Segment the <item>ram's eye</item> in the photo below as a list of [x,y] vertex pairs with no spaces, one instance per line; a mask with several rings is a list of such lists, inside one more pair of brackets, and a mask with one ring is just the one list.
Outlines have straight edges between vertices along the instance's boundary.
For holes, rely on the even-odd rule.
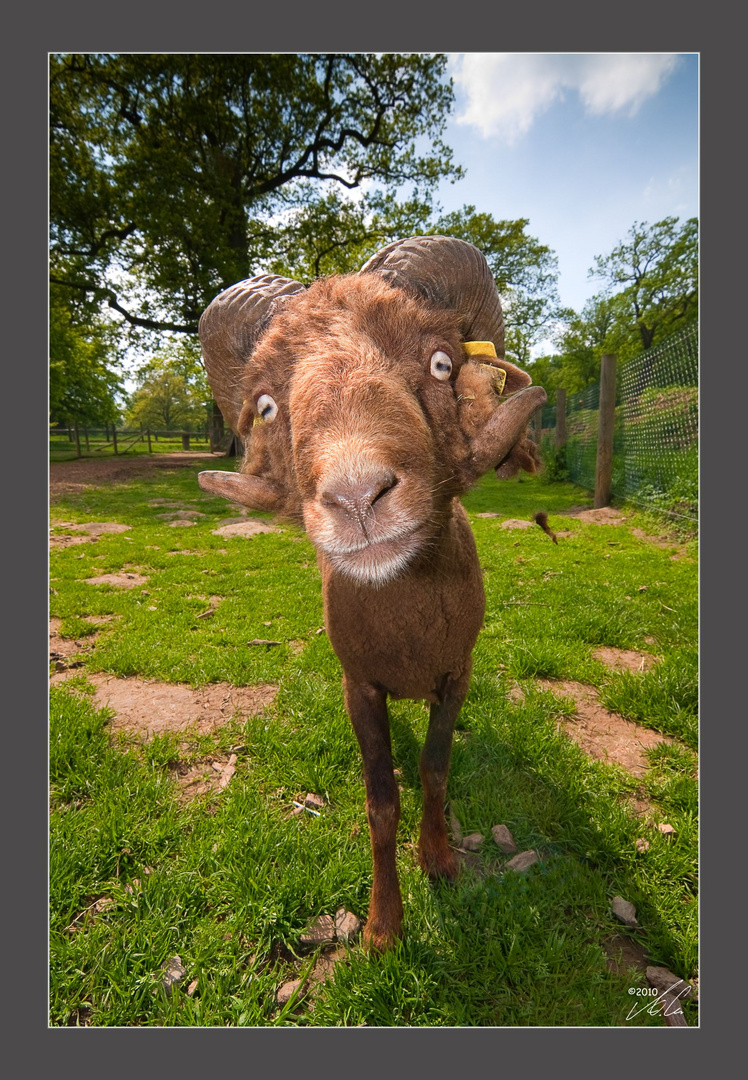
[[264,394],[257,399],[257,413],[260,419],[264,421],[269,422],[276,418],[278,407],[274,399],[270,395]]
[[452,362],[450,358],[444,351],[438,350],[432,354],[430,364],[430,370],[432,375],[440,381],[447,381],[450,377],[452,370]]

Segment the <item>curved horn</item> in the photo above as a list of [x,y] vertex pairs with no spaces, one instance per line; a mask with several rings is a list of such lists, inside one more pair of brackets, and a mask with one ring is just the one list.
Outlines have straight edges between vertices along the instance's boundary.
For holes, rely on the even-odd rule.
[[200,317],[198,329],[204,361],[213,395],[227,422],[235,432],[242,406],[241,395],[241,381],[244,368],[279,304],[286,298],[306,289],[301,283],[278,275],[260,275],[234,284],[216,296]]
[[493,341],[498,358],[504,358],[504,322],[500,300],[492,274],[484,256],[473,244],[454,238],[436,235],[413,237],[390,244],[370,258],[358,273],[378,273],[391,284],[416,292],[428,300],[455,310],[462,315],[461,331],[464,340]]

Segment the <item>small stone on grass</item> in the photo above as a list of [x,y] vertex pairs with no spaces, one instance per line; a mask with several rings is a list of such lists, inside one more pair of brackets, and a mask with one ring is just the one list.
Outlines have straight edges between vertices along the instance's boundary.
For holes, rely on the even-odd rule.
[[167,995],[170,996],[175,986],[183,979],[186,974],[186,970],[183,966],[180,957],[177,955],[161,964],[164,972],[162,979],[162,985]]
[[510,831],[506,825],[498,824],[493,826],[491,831],[494,840],[504,854],[513,855],[518,851],[515,841]]
[[533,850],[527,850],[515,856],[507,863],[504,869],[519,872],[524,872],[531,866],[539,861],[538,853]]
[[614,916],[620,921],[626,925],[636,927],[639,925],[636,917],[636,910],[634,905],[620,896],[613,897],[611,908]]
[[463,837],[462,841],[460,845],[465,851],[478,851],[483,843],[483,836],[479,832],[475,832]]
[[646,971],[647,980],[651,986],[657,989],[660,994],[668,993],[683,1000],[695,1000],[694,988],[689,982],[672,973],[669,969],[657,966],[647,966]]
[[328,914],[323,914],[313,921],[300,936],[300,943],[303,949],[311,949],[323,945],[332,944],[335,940],[335,923],[332,916]]
[[336,911],[334,923],[337,940],[346,943],[352,942],[358,936],[361,926],[360,920],[352,913],[341,907]]
[[301,980],[293,980],[282,985],[277,992],[276,999],[279,1006],[283,1006],[288,1003],[288,1002],[301,985]]

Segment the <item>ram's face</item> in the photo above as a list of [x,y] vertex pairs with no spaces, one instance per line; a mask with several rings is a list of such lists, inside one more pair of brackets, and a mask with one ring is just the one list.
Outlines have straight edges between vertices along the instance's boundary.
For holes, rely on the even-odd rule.
[[[358,278],[320,284],[284,311],[258,349],[245,385],[247,398],[242,420],[251,441],[244,470],[274,474],[274,484],[282,470],[311,540],[338,571],[366,584],[381,584],[404,570],[432,541],[441,515],[459,488],[460,462],[470,449],[459,428],[454,379],[464,356],[452,317],[443,313],[428,318],[421,305],[374,279]],[[270,369],[287,374],[273,386]]]
[[[483,472],[500,462],[516,443],[536,406],[518,393],[503,406],[496,390],[496,369],[487,370],[465,354],[455,313],[430,306],[370,275],[323,280],[286,302],[255,351],[242,384],[243,401],[238,427],[248,446],[241,472],[228,481],[220,474],[221,493],[262,509],[274,509],[304,524],[310,539],[335,570],[363,584],[378,586],[396,577],[433,546],[455,499]],[[523,372],[504,364],[509,389],[516,392],[530,380]],[[538,387],[528,392],[545,396]]]
[[[308,535],[336,570],[366,584],[381,584],[400,574],[428,545],[438,525],[439,512],[454,492],[451,473],[439,451],[439,438],[430,426],[419,397],[406,378],[376,354],[326,361],[312,357],[300,359],[292,387],[291,414],[294,460],[301,490],[304,522]],[[438,351],[440,363],[446,353]]]

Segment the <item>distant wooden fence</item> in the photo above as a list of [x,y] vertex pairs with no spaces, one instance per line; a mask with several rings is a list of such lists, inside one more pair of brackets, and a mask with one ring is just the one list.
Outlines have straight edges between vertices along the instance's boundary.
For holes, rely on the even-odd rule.
[[74,457],[113,455],[135,452],[151,454],[155,453],[207,449],[211,452],[229,452],[233,437],[231,430],[208,426],[202,430],[130,429],[117,429],[112,427],[94,428],[74,424],[67,427],[50,428],[50,456],[61,455],[66,457],[74,450]]

